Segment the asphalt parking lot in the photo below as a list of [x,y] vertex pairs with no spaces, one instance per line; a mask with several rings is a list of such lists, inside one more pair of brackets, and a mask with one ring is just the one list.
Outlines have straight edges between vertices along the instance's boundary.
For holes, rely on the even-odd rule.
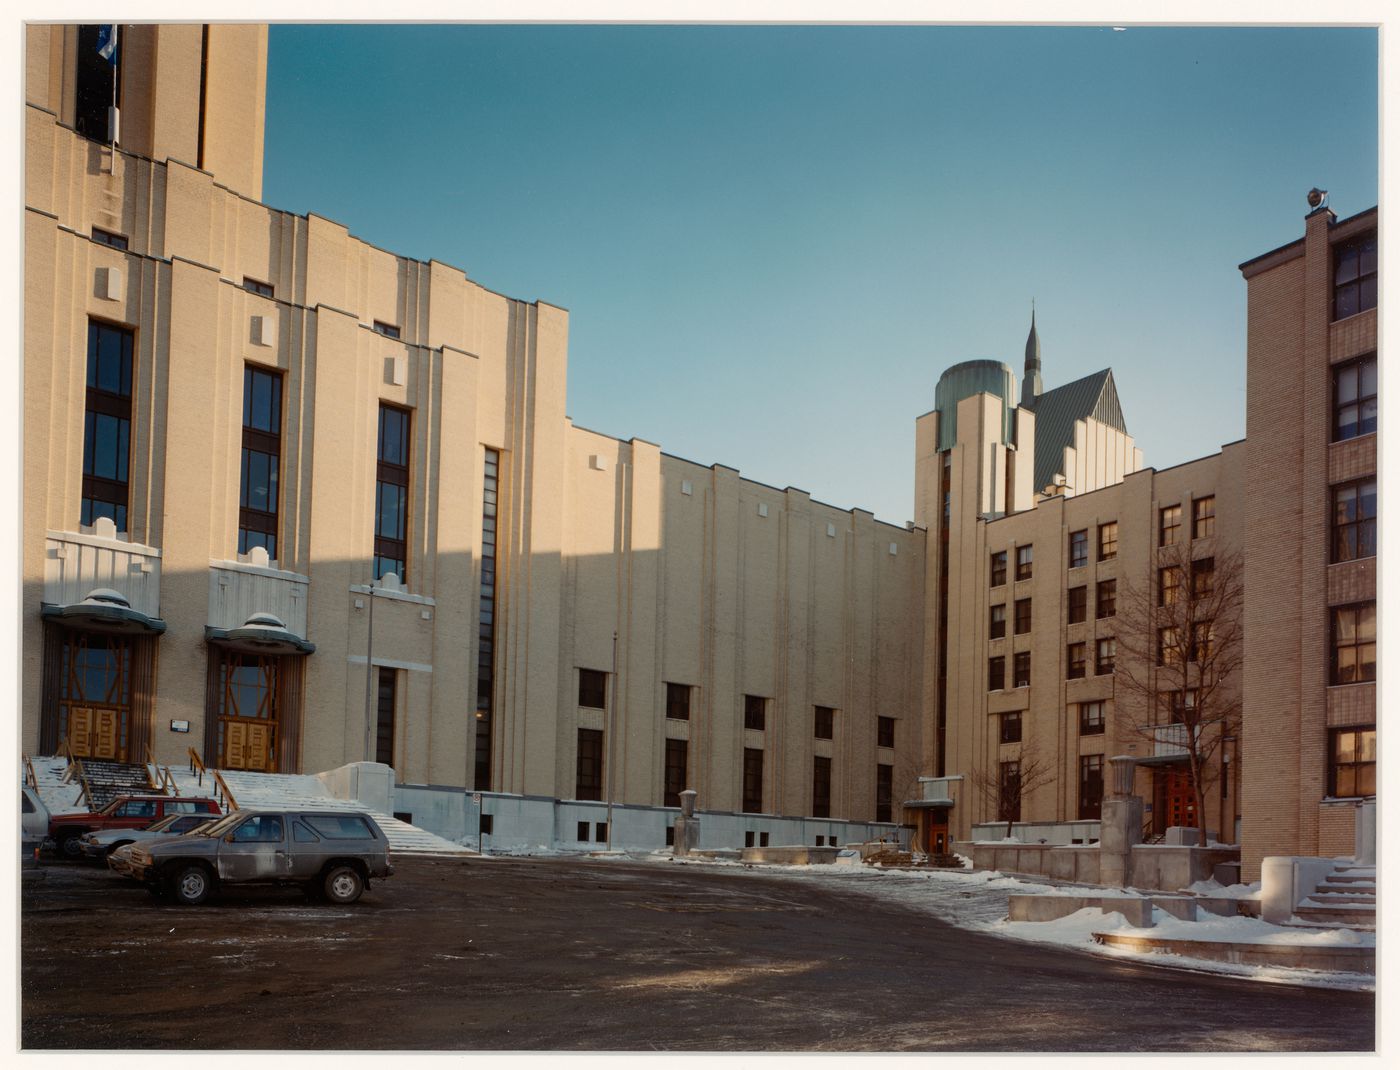
[[177,907],[96,867],[56,862],[21,888],[21,1044],[26,1049],[200,1049],[1035,1051],[1370,1051],[1374,1045],[1374,995],[1266,984],[1151,967],[959,930],[912,909],[813,882],[777,879],[741,869],[582,859],[399,859],[394,878],[378,882],[350,908],[308,901],[296,889],[241,888],[199,908]]

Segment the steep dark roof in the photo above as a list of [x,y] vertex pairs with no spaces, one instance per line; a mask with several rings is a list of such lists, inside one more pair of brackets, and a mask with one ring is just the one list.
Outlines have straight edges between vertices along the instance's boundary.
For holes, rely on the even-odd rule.
[[1035,400],[1034,411],[1036,416],[1034,490],[1038,492],[1044,489],[1063,468],[1063,449],[1073,444],[1074,421],[1091,418],[1127,434],[1126,428],[1111,369],[1105,369],[1043,393]]

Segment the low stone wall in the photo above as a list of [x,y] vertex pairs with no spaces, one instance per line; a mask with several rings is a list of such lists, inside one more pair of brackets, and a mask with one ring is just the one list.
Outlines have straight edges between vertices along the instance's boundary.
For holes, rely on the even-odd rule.
[[1211,879],[1218,864],[1239,860],[1239,848],[1234,846],[1198,847],[1154,845],[1137,845],[1132,848],[1132,887],[1147,890],[1175,891],[1184,889],[1197,882]]
[[[1041,876],[1063,881],[1086,884],[1100,884],[1100,849],[1095,846],[1070,846],[985,843],[971,846],[974,868],[1026,876]],[[1239,848],[1234,846],[1196,847],[1152,845],[1135,845],[1132,849],[1131,887],[1148,891],[1177,892],[1197,882],[1211,878],[1217,865],[1239,859]]]
[[822,864],[831,864],[835,862],[840,847],[788,846],[751,847],[742,849],[740,857],[743,862],[795,865]]
[[1114,896],[1009,895],[1008,900],[1008,917],[1009,921],[1043,922],[1057,920],[1087,908],[1099,908],[1105,913],[1122,913],[1129,923],[1137,927],[1152,926],[1151,908],[1153,900],[1140,897]]
[[1375,974],[1375,952],[1373,948],[1331,947],[1198,941],[1110,933],[1094,933],[1094,939],[1101,944],[1142,952],[1155,952],[1248,965],[1265,965],[1368,974]]

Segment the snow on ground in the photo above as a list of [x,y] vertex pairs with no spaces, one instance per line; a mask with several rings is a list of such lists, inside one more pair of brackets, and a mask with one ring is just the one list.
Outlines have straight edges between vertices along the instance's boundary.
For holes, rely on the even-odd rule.
[[1258,881],[1250,884],[1238,884],[1222,886],[1212,878],[1192,883],[1186,890],[1201,896],[1214,898],[1256,900],[1262,897],[1261,885]]

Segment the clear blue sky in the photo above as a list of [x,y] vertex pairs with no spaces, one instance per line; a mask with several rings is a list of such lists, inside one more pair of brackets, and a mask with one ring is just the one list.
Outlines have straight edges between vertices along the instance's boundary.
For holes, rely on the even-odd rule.
[[489,289],[570,309],[569,413],[577,424],[622,438],[641,437],[690,460],[736,466],[744,475],[898,523],[912,517],[913,428],[945,366],[970,358],[1001,358],[1020,375],[1031,300],[1035,297],[1047,388],[1113,366],[1128,425],[1152,466],[1164,469],[1244,436],[1245,289],[1237,263],[1301,236],[1308,188],[1322,186],[1343,218],[1377,203],[1377,32],[1363,29],[1232,29],[363,26],[271,27],[264,199],[278,208],[330,216],[364,239],[402,255],[452,263]]

